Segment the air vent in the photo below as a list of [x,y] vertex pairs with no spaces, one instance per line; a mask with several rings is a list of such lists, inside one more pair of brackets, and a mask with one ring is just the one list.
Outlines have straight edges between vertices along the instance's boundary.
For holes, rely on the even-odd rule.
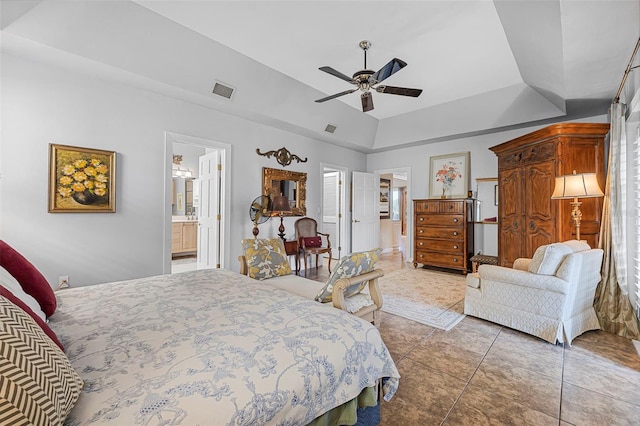
[[333,134],[337,128],[337,126],[331,124],[327,124],[327,125],[325,129],[326,132],[331,133]]
[[235,90],[235,89],[229,86],[216,81],[214,85],[213,92],[215,94],[219,96],[223,97],[227,99],[231,99]]

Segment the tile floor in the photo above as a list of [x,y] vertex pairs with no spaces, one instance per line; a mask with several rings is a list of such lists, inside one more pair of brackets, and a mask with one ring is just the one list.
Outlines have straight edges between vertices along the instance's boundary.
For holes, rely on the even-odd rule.
[[[520,332],[469,316],[451,330],[446,332],[383,312],[380,332],[402,376],[398,392],[390,402],[383,402],[381,408],[382,426],[442,425],[640,425],[640,343],[600,331],[587,332],[573,341],[572,346],[554,345]],[[402,261],[401,255],[383,255],[379,267],[388,272],[394,269],[413,266]],[[326,267],[309,270],[308,278],[325,281],[329,275]]]

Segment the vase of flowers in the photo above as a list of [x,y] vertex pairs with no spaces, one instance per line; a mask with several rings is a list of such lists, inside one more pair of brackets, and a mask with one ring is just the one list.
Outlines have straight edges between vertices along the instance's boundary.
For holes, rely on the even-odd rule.
[[442,182],[442,193],[441,198],[446,199],[447,197],[446,192],[452,190],[456,179],[461,178],[461,175],[458,169],[458,164],[452,161],[443,164],[440,168],[436,173],[436,182]]
[[107,165],[95,158],[89,158],[87,159],[78,159],[70,163],[64,165],[61,170],[61,175],[58,181],[58,185],[57,192],[64,198],[72,197],[78,204],[90,205],[101,199],[107,195],[107,187],[109,170]]

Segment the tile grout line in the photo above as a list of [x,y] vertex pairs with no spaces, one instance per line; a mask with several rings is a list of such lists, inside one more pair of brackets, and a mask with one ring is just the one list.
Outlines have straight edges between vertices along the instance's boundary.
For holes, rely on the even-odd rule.
[[565,366],[566,346],[564,342],[562,344],[562,364],[561,383],[559,403],[558,420],[558,425],[560,426],[562,423],[562,403],[564,386],[565,374]]
[[489,352],[495,343],[499,335],[503,332],[504,326],[502,326],[489,347],[473,372],[470,376],[465,385],[450,408],[442,421],[441,420],[440,426],[442,426],[447,419],[462,396],[467,389],[471,381],[479,369],[481,365],[484,361]]
[[[408,349],[404,355],[400,356],[400,358],[396,361],[393,362],[399,362],[404,359],[419,345],[423,342],[430,338],[436,331],[435,327],[431,332],[416,343],[409,349]],[[391,315],[393,314],[388,314]]]

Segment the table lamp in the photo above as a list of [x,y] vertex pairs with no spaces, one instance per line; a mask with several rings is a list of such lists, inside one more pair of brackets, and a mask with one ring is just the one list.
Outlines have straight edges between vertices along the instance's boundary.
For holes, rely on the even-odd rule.
[[571,203],[572,208],[571,217],[576,229],[576,239],[580,241],[580,225],[582,214],[579,207],[582,203],[577,198],[584,198],[601,197],[605,195],[600,188],[595,173],[585,173],[577,174],[574,169],[573,174],[561,176],[555,178],[555,187],[551,199],[574,199]]
[[279,235],[284,242],[285,239],[285,228],[283,224],[283,217],[285,212],[291,211],[290,205],[287,197],[283,196],[277,196],[274,198],[272,211],[280,216],[281,221],[280,225],[278,229],[279,231]]

